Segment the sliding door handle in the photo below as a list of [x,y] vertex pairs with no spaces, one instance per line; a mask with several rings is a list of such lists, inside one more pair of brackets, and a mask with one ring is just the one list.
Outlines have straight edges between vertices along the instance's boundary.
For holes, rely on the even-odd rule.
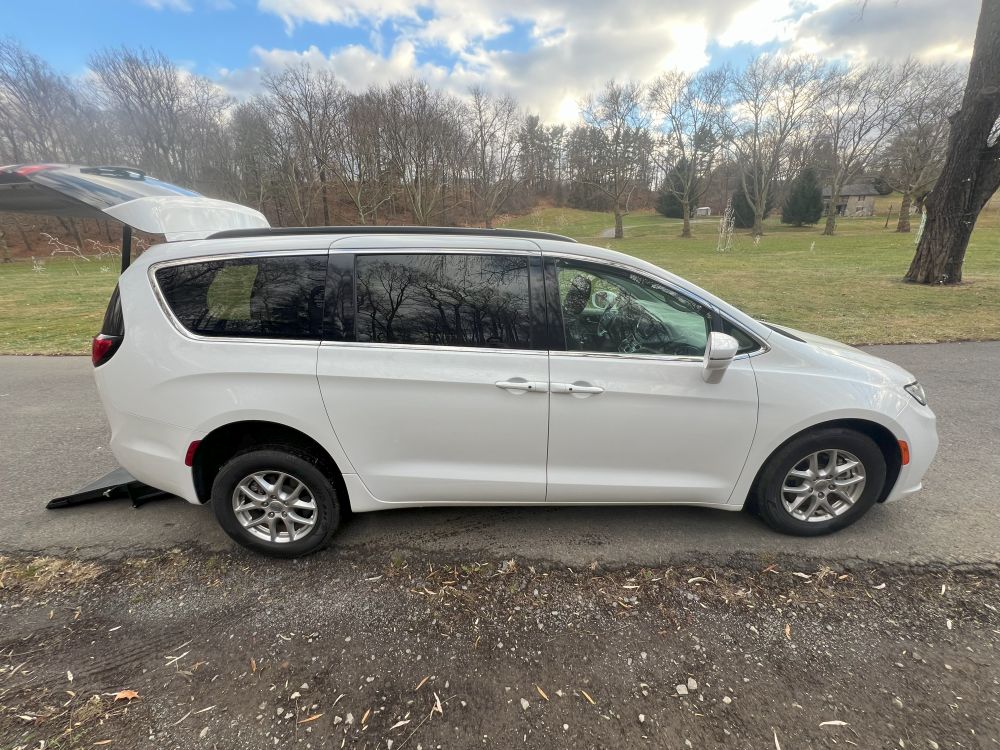
[[509,380],[496,382],[495,386],[513,393],[518,394],[526,392],[544,392],[548,390],[547,383],[536,381],[529,381],[518,378]]
[[550,387],[551,393],[561,393],[575,395],[596,395],[604,392],[604,388],[586,383],[581,382],[575,383],[557,383],[553,382]]

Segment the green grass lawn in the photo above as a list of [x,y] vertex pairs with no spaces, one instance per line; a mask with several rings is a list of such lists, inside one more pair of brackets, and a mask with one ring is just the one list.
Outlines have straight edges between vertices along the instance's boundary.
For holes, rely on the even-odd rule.
[[624,240],[601,238],[602,231],[614,226],[610,214],[550,208],[510,220],[508,227],[554,231],[588,243],[618,250],[644,259],[691,280],[756,317],[856,344],[1000,339],[1000,217],[995,207],[984,212],[970,244],[963,275],[965,283],[958,287],[928,287],[901,282],[913,255],[915,232],[907,235],[883,228],[885,217],[840,220],[835,237],[822,236],[820,226],[797,229],[769,221],[764,235],[756,244],[748,232],[737,231],[730,253],[718,253],[718,216],[693,224],[694,238],[680,239],[680,222],[645,211],[626,217]]
[[[914,234],[901,235],[883,228],[885,218],[841,220],[836,237],[822,237],[819,228],[794,229],[771,223],[758,244],[746,232],[737,232],[731,253],[717,253],[718,216],[693,224],[694,238],[682,241],[679,221],[644,212],[627,216],[625,240],[602,239],[601,232],[614,224],[611,214],[564,209],[547,208],[510,220],[506,226],[558,232],[592,244],[610,247],[645,259],[689,279],[747,311],[752,315],[853,343],[897,343],[1000,338],[1000,217],[995,207],[984,212],[969,248],[964,274],[967,283],[957,288],[915,286],[900,282],[914,251]],[[116,262],[45,258],[44,271],[35,271],[30,260],[0,265],[0,354],[82,354],[88,351],[90,338],[98,331],[116,276]]]

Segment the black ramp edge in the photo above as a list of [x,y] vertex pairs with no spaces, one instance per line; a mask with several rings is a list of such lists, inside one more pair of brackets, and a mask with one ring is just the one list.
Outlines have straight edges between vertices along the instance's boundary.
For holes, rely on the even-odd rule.
[[131,499],[133,507],[138,507],[151,500],[167,497],[171,494],[148,486],[137,480],[126,470],[119,467],[100,478],[91,482],[73,494],[52,499],[46,505],[46,509],[56,509],[105,500]]

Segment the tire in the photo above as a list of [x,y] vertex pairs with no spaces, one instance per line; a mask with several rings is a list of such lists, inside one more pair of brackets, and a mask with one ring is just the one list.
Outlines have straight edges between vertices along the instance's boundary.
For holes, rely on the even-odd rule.
[[[240,545],[257,552],[274,557],[291,558],[310,554],[324,548],[340,525],[340,504],[333,482],[317,458],[290,446],[263,446],[236,455],[222,466],[215,478],[212,488],[212,504],[217,520],[225,532]],[[302,484],[294,501],[290,496]],[[244,510],[238,512],[234,498]]]
[[[756,484],[752,499],[756,511],[770,527],[782,533],[800,536],[816,536],[835,532],[852,524],[864,515],[876,502],[882,491],[886,478],[886,460],[877,444],[867,435],[846,428],[823,428],[794,438],[775,452],[768,460]],[[837,468],[833,475],[836,482],[831,490],[829,483],[831,459],[835,451]],[[860,462],[856,468],[848,468],[854,460]],[[817,456],[816,463],[810,463],[810,456]],[[808,514],[812,521],[801,517]],[[806,474],[817,475],[811,479]]]

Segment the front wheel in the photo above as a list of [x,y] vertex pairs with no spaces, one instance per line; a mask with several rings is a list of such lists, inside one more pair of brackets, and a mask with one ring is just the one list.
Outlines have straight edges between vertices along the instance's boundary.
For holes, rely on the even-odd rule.
[[332,482],[313,457],[289,447],[268,447],[237,454],[221,468],[213,483],[212,502],[216,517],[225,532],[238,543],[255,551],[278,557],[295,557],[312,553],[326,546],[339,525],[340,509],[336,491]]
[[765,522],[777,531],[800,536],[816,536],[839,530],[854,523],[874,505],[881,493],[886,479],[886,461],[877,444],[869,436],[844,428],[826,428],[799,436],[780,448],[768,461],[757,484],[754,495],[755,507]]

